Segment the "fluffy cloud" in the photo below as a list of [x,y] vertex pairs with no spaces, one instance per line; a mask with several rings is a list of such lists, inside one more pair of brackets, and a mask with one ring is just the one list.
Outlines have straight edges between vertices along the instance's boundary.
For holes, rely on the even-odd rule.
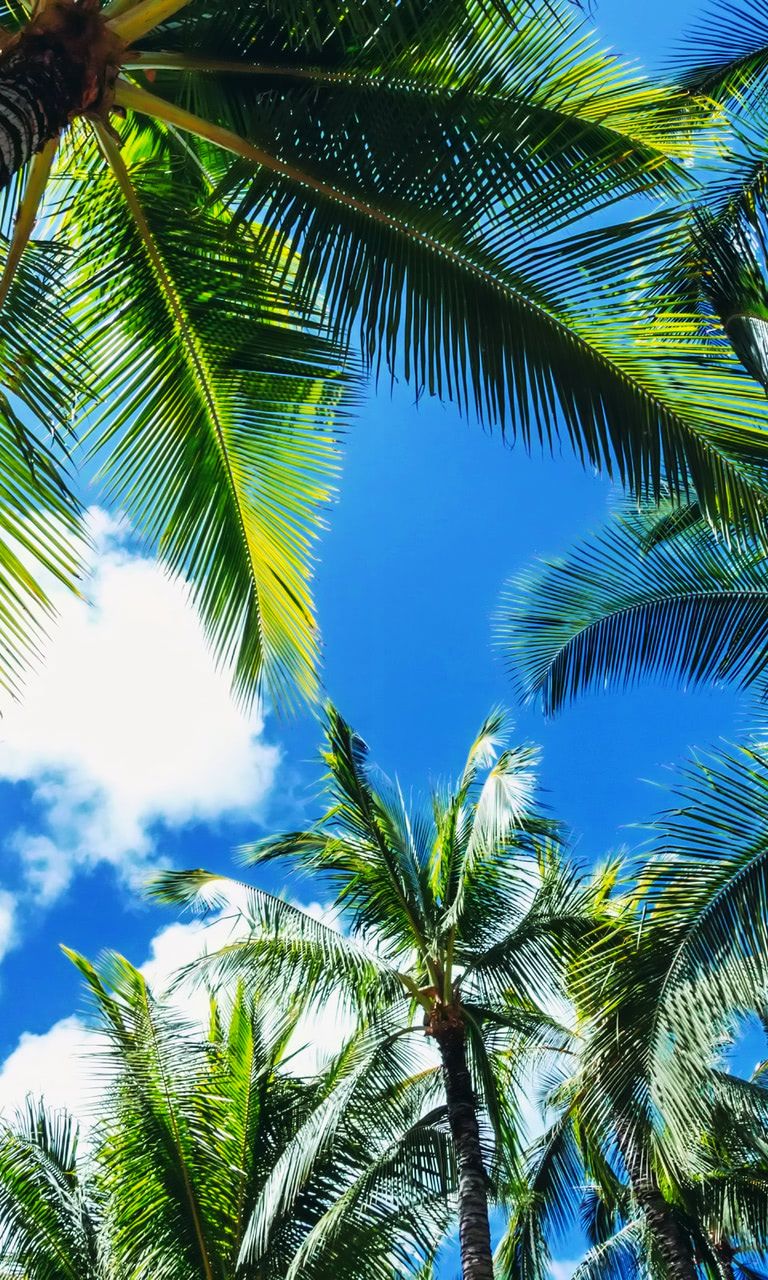
[[52,1109],[65,1108],[86,1121],[93,1107],[97,1078],[92,1057],[93,1047],[92,1039],[79,1017],[71,1016],[57,1022],[47,1031],[40,1034],[24,1033],[0,1069],[0,1112],[8,1116],[21,1107],[28,1095],[43,1096]]
[[0,890],[0,961],[16,943],[17,939],[16,921],[17,917],[17,901],[15,896],[4,890]]
[[[86,603],[58,593],[59,619],[52,632],[43,667],[30,678],[23,702],[7,709],[0,724],[0,780],[30,783],[43,820],[35,831],[16,830],[9,842],[21,860],[30,892],[43,904],[55,900],[79,868],[108,861],[129,881],[143,877],[154,856],[153,824],[179,826],[194,820],[211,822],[257,812],[272,784],[279,752],[262,740],[263,722],[259,715],[246,716],[231,700],[226,675],[216,670],[183,584],[171,581],[155,563],[129,551],[122,530],[99,511],[91,519],[98,550]],[[5,932],[0,902],[0,952]]]

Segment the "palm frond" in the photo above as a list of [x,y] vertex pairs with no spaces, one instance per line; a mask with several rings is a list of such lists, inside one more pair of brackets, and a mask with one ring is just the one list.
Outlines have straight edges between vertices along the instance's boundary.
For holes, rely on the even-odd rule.
[[[397,367],[431,394],[446,395],[485,420],[548,443],[562,433],[585,461],[604,468],[637,493],[658,496],[664,482],[679,496],[694,488],[708,516],[724,525],[736,517],[758,527],[764,459],[763,410],[723,351],[716,362],[696,317],[669,316],[656,329],[637,319],[637,287],[621,300],[614,284],[609,308],[595,281],[592,304],[585,304],[586,263],[562,271],[568,255],[562,244],[536,243],[545,231],[550,236],[564,192],[574,194],[562,215],[571,220],[608,193],[663,181],[664,168],[622,131],[651,128],[661,102],[646,87],[628,84],[617,66],[585,51],[582,32],[570,30],[568,13],[527,9],[517,27],[490,13],[464,46],[453,38],[439,54],[408,49],[415,84],[398,115],[412,107],[424,137],[394,164],[388,126],[393,111],[381,73],[366,95],[359,71],[318,78],[312,86],[259,95],[233,113],[225,100],[194,104],[201,113],[128,84],[117,86],[120,103],[243,156],[241,216],[256,218],[265,229],[260,252],[280,272],[279,247],[291,239],[302,251],[294,288],[303,305],[320,306],[342,345],[358,330],[369,362]],[[446,110],[439,102],[446,75],[461,104],[456,136],[445,140]],[[472,97],[482,93],[484,120],[494,101],[504,120],[480,131],[471,121]],[[426,111],[422,83],[435,95],[433,110]],[[602,276],[608,276],[605,239],[601,250]],[[624,175],[612,170],[613,160],[630,167]],[[345,127],[353,110],[356,130]]]
[[748,543],[730,545],[716,538],[701,522],[679,523],[660,540],[655,515],[642,513],[614,519],[602,532],[578,544],[568,555],[527,572],[506,588],[496,632],[522,697],[539,700],[547,714],[555,713],[585,691],[626,687],[642,677],[683,680],[691,684],[724,683],[761,688],[768,661],[768,585],[763,556]]
[[187,872],[169,871],[153,877],[148,891],[158,900],[201,910],[226,909],[231,925],[231,940],[213,953],[205,954],[181,972],[180,981],[189,978],[222,988],[241,982],[250,990],[266,992],[276,984],[319,1000],[340,989],[349,1005],[365,1010],[404,995],[404,987],[397,969],[334,927],[314,918],[300,907],[257,888],[235,882],[211,873],[200,870]]
[[593,1247],[579,1264],[574,1273],[578,1280],[628,1280],[631,1276],[642,1280],[652,1270],[648,1267],[645,1255],[643,1223],[642,1219],[636,1219],[624,1225],[607,1241]]
[[706,95],[719,102],[743,104],[764,96],[768,71],[768,8],[763,0],[727,0],[726,4],[711,5],[694,27],[675,61],[682,85],[694,94]]
[[574,1119],[571,1111],[566,1111],[544,1133],[529,1153],[524,1192],[516,1197],[518,1202],[498,1251],[497,1262],[502,1280],[545,1280],[550,1273],[551,1251],[553,1244],[568,1233],[578,1213],[584,1171],[574,1133]]
[[102,462],[107,490],[171,571],[187,581],[220,662],[233,670],[235,690],[247,701],[265,690],[284,707],[296,696],[314,696],[317,636],[308,582],[312,542],[332,492],[336,466],[335,412],[346,385],[343,359],[310,321],[298,323],[285,290],[270,286],[255,267],[250,233],[222,238],[222,213],[205,207],[209,197],[202,177],[188,174],[193,161],[178,149],[134,133],[120,152],[104,129],[97,136],[109,164],[83,140],[81,161],[89,176],[66,205],[66,218],[79,232],[75,277],[77,319],[97,371],[96,390],[107,405],[89,424],[92,451]]
[[100,1223],[82,1198],[76,1168],[77,1124],[68,1113],[48,1111],[41,1102],[29,1099],[24,1109],[12,1120],[4,1122],[0,1137],[0,1267],[4,1274],[22,1274],[42,1280],[96,1280],[100,1270],[96,1238]]

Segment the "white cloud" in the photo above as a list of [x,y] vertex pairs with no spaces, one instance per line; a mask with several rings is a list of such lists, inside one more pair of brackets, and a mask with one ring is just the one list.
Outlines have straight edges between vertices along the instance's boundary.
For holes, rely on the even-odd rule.
[[[20,858],[29,889],[41,903],[50,903],[64,890],[77,870],[107,861],[129,882],[141,878],[154,858],[153,823],[179,826],[193,820],[212,822],[257,812],[272,784],[278,760],[278,749],[262,741],[263,719],[257,714],[247,717],[231,700],[226,674],[217,671],[183,584],[170,580],[155,563],[129,551],[119,528],[101,511],[91,513],[97,553],[86,604],[60,592],[55,599],[61,614],[52,630],[43,667],[30,677],[23,701],[8,708],[0,722],[0,780],[30,783],[42,814],[41,829],[15,831],[8,842]],[[3,930],[0,906],[0,950]]]
[[14,895],[5,890],[0,890],[0,959],[2,959],[12,947],[16,945],[18,938],[16,925],[18,905]]
[[579,1260],[553,1260],[550,1264],[550,1273],[553,1280],[570,1280],[579,1264]]
[[41,1034],[23,1033],[13,1051],[0,1066],[0,1111],[7,1116],[22,1106],[27,1095],[43,1096],[52,1109],[65,1108],[81,1119],[88,1117],[92,1110],[98,1079],[93,1058],[93,1039],[78,1016],[70,1016],[57,1022],[47,1031]]

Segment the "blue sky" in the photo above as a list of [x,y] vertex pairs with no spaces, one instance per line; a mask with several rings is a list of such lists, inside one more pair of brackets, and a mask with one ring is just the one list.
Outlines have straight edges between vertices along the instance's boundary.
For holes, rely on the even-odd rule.
[[[0,1106],[44,1082],[54,1100],[78,1099],[82,1078],[67,1056],[77,1038],[78,985],[57,944],[64,942],[89,954],[113,945],[139,964],[152,954],[157,972],[188,944],[169,912],[144,904],[138,886],[143,868],[155,861],[231,869],[230,848],[266,825],[292,824],[313,811],[317,789],[317,725],[310,717],[249,727],[229,705],[222,683],[213,675],[178,594],[168,592],[150,565],[136,558],[107,530],[105,556],[87,623],[66,617],[53,672],[26,708],[0,724],[0,796],[4,852],[0,872]],[[377,762],[415,788],[456,770],[482,716],[493,703],[511,700],[512,690],[491,645],[491,621],[503,582],[537,555],[556,553],[602,521],[610,487],[567,458],[528,459],[434,401],[415,407],[408,387],[372,396],[348,436],[341,496],[319,550],[317,597],[324,636],[326,691],[368,740]],[[529,710],[516,715],[520,732],[544,745],[543,780],[553,811],[573,828],[577,853],[588,860],[643,837],[632,825],[647,821],[664,800],[656,786],[692,748],[737,735],[746,721],[746,707],[728,693],[686,694],[647,687],[621,696],[590,698],[550,724]],[[700,9],[688,0],[600,0],[595,17],[611,44],[657,63]]]

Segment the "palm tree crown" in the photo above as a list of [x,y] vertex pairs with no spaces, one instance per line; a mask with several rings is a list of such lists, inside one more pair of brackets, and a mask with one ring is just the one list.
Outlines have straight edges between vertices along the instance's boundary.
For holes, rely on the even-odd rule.
[[34,134],[42,148],[6,178],[7,255],[0,279],[0,376],[10,395],[0,401],[0,462],[8,494],[1,508],[0,612],[6,684],[17,686],[23,655],[47,600],[38,569],[74,581],[76,510],[66,458],[77,438],[102,469],[107,492],[172,571],[186,577],[220,659],[234,667],[236,689],[245,699],[265,690],[284,704],[316,692],[317,638],[309,586],[311,546],[334,481],[339,415],[354,381],[358,336],[365,365],[388,368],[527,440],[568,437],[579,455],[641,493],[694,488],[710,518],[723,524],[738,517],[760,529],[766,506],[764,410],[760,395],[727,350],[693,372],[700,327],[677,306],[657,344],[638,304],[647,265],[678,244],[681,218],[671,213],[612,230],[566,235],[569,225],[623,196],[673,197],[691,184],[685,167],[702,113],[693,98],[643,81],[596,47],[565,0],[450,0],[437,6],[425,0],[284,1],[113,0],[101,10],[89,0],[52,0],[31,20],[10,0],[1,7],[0,128],[10,128],[12,95],[40,108],[34,60],[57,66],[70,96]]
[[[456,784],[434,791],[430,810],[408,806],[399,788],[378,777],[368,764],[365,744],[331,708],[326,731],[329,806],[324,819],[308,830],[270,837],[245,850],[244,859],[256,866],[283,859],[330,888],[342,929],[318,922],[294,906],[254,888],[247,891],[242,937],[199,963],[210,981],[287,982],[324,994],[337,990],[385,1040],[422,1031],[439,1050],[459,1172],[459,1214],[464,1274],[467,1279],[492,1275],[486,1202],[489,1165],[483,1154],[485,1126],[507,1156],[516,1149],[515,1095],[512,1085],[525,1049],[560,1041],[561,1032],[556,1018],[559,964],[591,920],[591,897],[574,872],[563,868],[550,842],[555,828],[536,808],[536,752],[531,748],[506,746],[504,713],[494,712],[483,724]],[[227,896],[226,882],[206,872],[167,872],[155,884],[154,893],[169,901],[215,905]]]
[[[404,1277],[416,1273],[442,1233],[452,1176],[445,1132],[422,1119],[422,1094],[417,1085],[396,1097],[384,1097],[366,1046],[353,1040],[321,1075],[303,1078],[294,1071],[299,1005],[280,1010],[264,998],[235,994],[211,1006],[208,1032],[183,1017],[177,1005],[153,998],[141,974],[120,957],[110,954],[97,967],[75,956],[95,1005],[94,1055],[103,1070],[96,1125],[79,1157],[75,1121],[31,1101],[22,1117],[0,1128],[0,1268],[4,1275],[22,1274],[32,1280],[100,1280],[109,1275],[217,1280],[281,1280],[329,1275],[390,1280],[395,1258]],[[290,1151],[292,1169],[277,1207],[270,1201],[274,1175]],[[376,1138],[368,1132],[372,1106],[380,1119]],[[260,1230],[269,1209],[273,1217],[266,1237]]]

